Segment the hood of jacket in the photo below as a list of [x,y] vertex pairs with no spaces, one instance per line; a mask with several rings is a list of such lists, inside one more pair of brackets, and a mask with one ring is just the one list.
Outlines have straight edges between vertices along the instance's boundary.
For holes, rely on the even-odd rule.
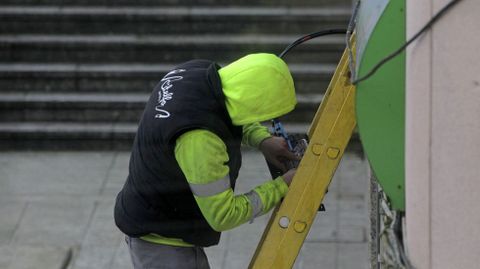
[[259,53],[248,55],[237,60],[222,68],[218,71],[221,79],[223,91],[225,96],[227,109],[234,125],[242,125],[269,120],[283,115],[293,110],[297,102],[296,102],[294,83],[291,74],[285,62],[274,54]]

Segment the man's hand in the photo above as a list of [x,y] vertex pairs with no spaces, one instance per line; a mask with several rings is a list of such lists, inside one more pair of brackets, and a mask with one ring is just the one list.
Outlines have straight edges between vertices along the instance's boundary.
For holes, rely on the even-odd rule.
[[289,151],[288,146],[284,138],[274,136],[267,138],[262,141],[259,146],[260,151],[262,152],[268,162],[269,162],[284,172],[287,170],[284,163],[287,160],[299,160],[300,158],[293,153]]
[[286,183],[289,187],[291,183],[296,172],[296,169],[291,169],[285,173],[282,177],[283,178],[285,183]]

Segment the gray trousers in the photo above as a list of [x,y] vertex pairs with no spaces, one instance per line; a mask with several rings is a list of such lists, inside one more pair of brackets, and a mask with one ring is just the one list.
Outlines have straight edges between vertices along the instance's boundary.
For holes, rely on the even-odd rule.
[[129,250],[134,268],[135,269],[210,269],[207,257],[202,247],[178,247],[151,243],[138,238],[132,238],[127,236],[126,240]]

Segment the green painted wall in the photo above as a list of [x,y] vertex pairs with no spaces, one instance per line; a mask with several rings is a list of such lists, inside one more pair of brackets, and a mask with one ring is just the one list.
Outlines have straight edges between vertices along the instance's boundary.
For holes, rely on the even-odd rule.
[[[374,172],[380,184],[388,196],[393,208],[397,210],[405,210],[404,169],[405,97],[405,53],[402,53],[379,69],[375,75],[357,85],[356,109],[359,132],[365,151]],[[357,39],[357,46],[361,49],[357,61],[358,78],[364,75],[380,60],[401,46],[405,41],[405,0],[380,1],[376,0],[362,0],[362,5],[359,11],[357,34],[364,34]],[[375,18],[373,9],[376,13],[378,19],[372,22]]]

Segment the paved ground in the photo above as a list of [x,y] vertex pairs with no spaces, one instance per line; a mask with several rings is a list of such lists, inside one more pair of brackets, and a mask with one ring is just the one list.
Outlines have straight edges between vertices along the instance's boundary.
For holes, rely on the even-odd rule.
[[[0,157],[0,269],[111,269],[132,269],[122,235],[114,225],[112,216],[114,197],[121,187],[126,176],[129,153],[125,152],[1,152]],[[327,211],[319,213],[295,265],[296,269],[319,268],[363,269],[368,267],[367,235],[368,227],[367,195],[368,181],[365,161],[354,153],[348,153],[344,157],[325,199]],[[268,218],[264,216],[255,221],[223,234],[220,245],[206,249],[212,269],[237,269],[246,268]],[[262,156],[252,151],[244,151],[244,163],[238,183],[238,192],[245,192],[269,177]]]

